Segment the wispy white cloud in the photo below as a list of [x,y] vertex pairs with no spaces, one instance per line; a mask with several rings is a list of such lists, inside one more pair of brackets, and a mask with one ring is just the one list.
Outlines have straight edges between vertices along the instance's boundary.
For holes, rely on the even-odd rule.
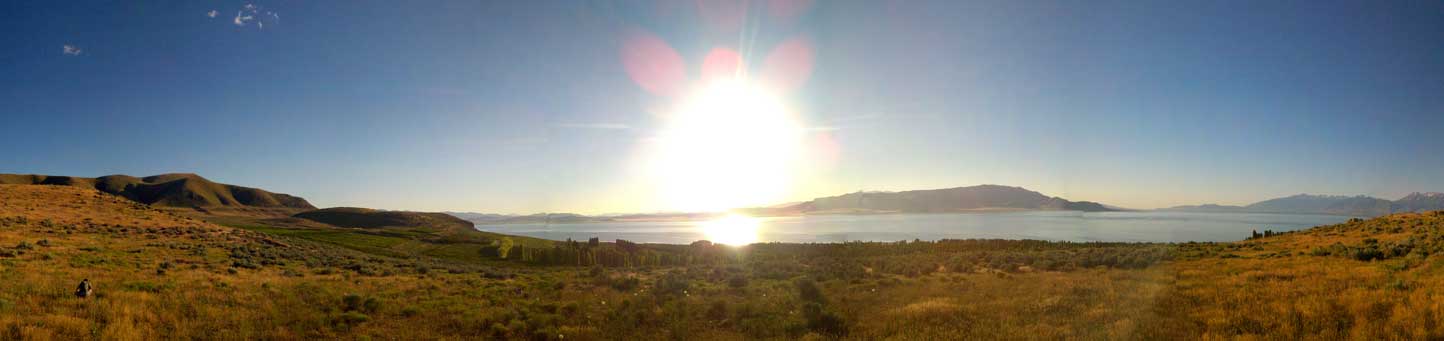
[[83,51],[79,47],[69,44],[65,44],[62,51],[64,55],[79,56]]
[[279,14],[273,11],[269,11],[262,7],[257,5],[248,3],[241,8],[231,22],[238,26],[246,26],[254,22],[258,29],[264,29],[265,23],[269,22],[273,24],[279,21]]
[[254,20],[254,16],[246,14],[245,15],[246,11],[238,11],[237,15],[233,18],[233,23],[238,26],[244,26],[249,22]]
[[206,13],[206,15],[210,18],[216,18],[218,15],[218,11],[216,10],[212,10]]
[[845,128],[856,126],[857,122],[874,120],[882,117],[882,114],[867,114],[839,117],[828,120],[822,120],[821,125],[815,126],[810,126],[804,129],[810,132],[829,132],[842,130]]
[[882,115],[874,113],[870,114],[866,114],[850,116],[840,117],[829,121],[835,123],[840,123],[872,120],[881,117]]
[[618,123],[565,123],[557,125],[563,128],[580,129],[616,130],[627,130],[631,129],[630,125]]

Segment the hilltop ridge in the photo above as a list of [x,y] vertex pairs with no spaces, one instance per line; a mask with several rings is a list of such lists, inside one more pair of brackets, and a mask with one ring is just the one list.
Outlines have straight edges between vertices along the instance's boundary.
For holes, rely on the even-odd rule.
[[302,198],[286,194],[272,192],[256,188],[217,183],[192,173],[169,173],[138,178],[126,175],[109,175],[95,178],[25,174],[0,174],[0,184],[52,185],[88,188],[123,197],[137,202],[159,207],[192,208],[203,210],[214,208],[229,209],[243,209],[252,208],[286,210],[311,210],[316,208]]
[[425,227],[448,233],[462,234],[475,232],[473,223],[444,213],[434,213],[399,211],[389,211],[350,207],[336,207],[307,211],[296,214],[292,217],[305,219],[338,227],[353,228],[392,228]]

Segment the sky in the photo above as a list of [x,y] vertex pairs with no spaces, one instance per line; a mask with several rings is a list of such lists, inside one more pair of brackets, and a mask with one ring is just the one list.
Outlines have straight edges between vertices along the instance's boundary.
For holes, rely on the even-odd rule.
[[[89,176],[191,172],[213,180],[299,195],[322,207],[349,206],[429,211],[617,213],[678,210],[658,192],[657,174],[648,168],[679,110],[707,81],[714,56],[738,56],[729,71],[766,82],[802,134],[775,203],[868,190],[909,190],[989,184],[1020,186],[1054,196],[1139,209],[1203,203],[1241,204],[1299,193],[1370,195],[1393,199],[1414,191],[1444,191],[1444,28],[1444,4],[1436,1],[1086,1],[702,1],[184,1],[15,1],[0,3],[0,172]],[[756,135],[744,128],[716,132],[743,141]]]

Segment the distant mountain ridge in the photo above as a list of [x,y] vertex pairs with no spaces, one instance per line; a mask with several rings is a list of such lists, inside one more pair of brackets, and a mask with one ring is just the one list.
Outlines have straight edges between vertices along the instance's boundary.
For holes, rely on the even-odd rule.
[[889,212],[912,213],[937,213],[991,210],[1067,210],[1091,212],[1114,211],[1118,210],[1098,203],[1086,201],[1070,201],[1062,198],[1049,196],[1019,187],[995,185],[979,185],[975,186],[925,190],[915,190],[896,192],[857,192],[836,196],[819,198],[787,207],[756,209],[754,210],[787,211],[804,214],[833,213],[885,213]]
[[480,222],[487,222],[498,221],[516,217],[516,215],[504,214],[486,213],[464,212],[445,211],[443,212],[439,212],[455,217],[475,223]]
[[1434,192],[1429,192],[1423,193],[1419,192],[1415,192],[1393,202],[1392,208],[1393,212],[1420,212],[1444,209],[1444,193]]
[[0,174],[0,184],[24,184],[69,186],[95,189],[107,193],[121,196],[134,201],[155,206],[194,208],[270,208],[308,210],[316,208],[303,198],[259,189],[213,182],[198,175],[187,173],[170,173],[139,178],[126,175],[112,175],[95,178],[23,174]]
[[1315,213],[1345,215],[1372,216],[1384,215],[1390,213],[1392,202],[1382,199],[1360,195],[1356,196],[1338,196],[1300,194],[1292,196],[1262,201],[1246,206],[1248,210],[1258,212],[1291,213]]
[[1210,204],[1209,204],[1204,204],[1200,205],[1187,205],[1171,207],[1164,210],[1192,211],[1209,212],[1221,212],[1240,211],[1246,209],[1242,206]]
[[1325,214],[1374,217],[1393,213],[1444,210],[1444,194],[1432,192],[1426,193],[1416,192],[1394,201],[1362,195],[1352,196],[1299,194],[1285,197],[1266,200],[1244,206],[1228,206],[1211,204],[1179,206],[1168,208],[1163,210],[1208,212],[1242,212],[1308,214]]

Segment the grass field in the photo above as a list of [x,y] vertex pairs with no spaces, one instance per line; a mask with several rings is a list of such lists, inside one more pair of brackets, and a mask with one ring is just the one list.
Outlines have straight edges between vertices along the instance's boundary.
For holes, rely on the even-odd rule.
[[[0,339],[331,339],[1119,339],[1427,339],[1444,337],[1443,271],[1444,213],[1403,214],[1230,243],[1172,244],[1067,243],[990,240],[900,243],[760,244],[738,249],[714,245],[638,246],[640,252],[674,256],[683,265],[571,266],[484,256],[471,244],[428,243],[424,231],[383,231],[219,225],[79,188],[0,185],[0,332]],[[549,243],[568,255],[623,247],[605,242],[596,246]],[[82,300],[70,294],[82,277],[93,281],[97,295]]]

